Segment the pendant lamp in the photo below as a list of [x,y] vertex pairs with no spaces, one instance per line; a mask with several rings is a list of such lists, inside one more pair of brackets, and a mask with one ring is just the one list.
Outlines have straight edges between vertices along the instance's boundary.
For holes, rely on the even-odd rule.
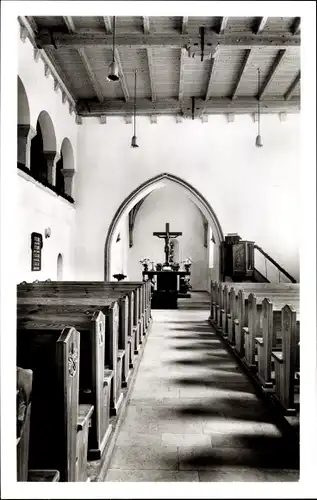
[[133,135],[131,143],[131,147],[135,148],[140,147],[137,145],[136,128],[136,73],[137,73],[135,69],[135,79],[134,98],[134,122],[133,131]]
[[263,146],[261,137],[260,132],[260,70],[258,67],[258,134],[256,138],[256,147],[261,147]]
[[118,67],[117,63],[115,60],[115,16],[113,16],[113,58],[111,63],[109,66],[109,71],[108,80],[111,81],[117,81],[119,80]]

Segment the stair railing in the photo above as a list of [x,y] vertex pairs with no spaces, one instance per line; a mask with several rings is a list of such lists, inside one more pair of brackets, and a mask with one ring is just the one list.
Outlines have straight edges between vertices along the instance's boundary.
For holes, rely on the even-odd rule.
[[292,276],[258,245],[254,244],[254,250],[257,250],[259,252],[254,252],[254,268],[261,274],[265,277],[267,281],[272,282],[288,282],[297,283],[297,280]]

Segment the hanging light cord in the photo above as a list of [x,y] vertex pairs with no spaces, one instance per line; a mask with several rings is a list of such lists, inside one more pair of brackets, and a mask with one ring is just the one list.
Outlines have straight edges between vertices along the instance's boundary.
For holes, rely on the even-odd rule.
[[115,62],[115,16],[113,16],[113,62]]
[[260,70],[258,67],[258,135],[260,135]]
[[134,97],[134,137],[136,134],[136,75],[137,71],[135,69],[135,80]]

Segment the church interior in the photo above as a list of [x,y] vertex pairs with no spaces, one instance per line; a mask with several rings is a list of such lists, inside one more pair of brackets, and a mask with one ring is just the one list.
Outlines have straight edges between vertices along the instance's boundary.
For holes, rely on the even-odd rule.
[[17,172],[16,353],[16,482],[32,483],[79,483],[83,485],[123,483],[233,483],[291,483],[295,490],[305,473],[300,466],[300,342],[300,217],[298,206],[300,191],[301,45],[301,17],[183,16],[130,16],[121,14],[112,16],[90,15],[19,15],[15,20],[17,44]]

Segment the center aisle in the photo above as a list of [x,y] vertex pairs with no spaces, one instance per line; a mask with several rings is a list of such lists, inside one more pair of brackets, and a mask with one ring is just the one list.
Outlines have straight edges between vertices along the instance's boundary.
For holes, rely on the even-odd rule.
[[207,309],[193,309],[194,303],[199,307],[200,294],[192,294],[193,299],[183,299],[179,310],[152,310],[153,323],[130,397],[125,417],[120,429],[105,481],[189,481],[297,481],[299,476],[297,455],[298,451],[282,434],[274,422],[272,412],[257,395],[250,381],[207,322],[208,312],[208,294],[200,304]]

